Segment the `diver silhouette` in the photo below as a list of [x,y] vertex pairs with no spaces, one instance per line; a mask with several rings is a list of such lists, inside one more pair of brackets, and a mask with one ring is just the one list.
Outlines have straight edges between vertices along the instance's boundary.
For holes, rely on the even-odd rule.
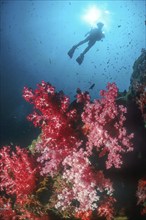
[[84,59],[84,56],[96,42],[97,41],[103,40],[101,39],[105,37],[105,36],[103,32],[102,33],[102,29],[104,25],[102,22],[98,22],[97,24],[97,28],[94,28],[85,35],[86,38],[78,43],[79,44],[74,45],[68,52],[69,57],[72,58],[74,53],[78,46],[79,46],[87,42],[88,42],[88,46],[85,49],[76,60],[80,66]]

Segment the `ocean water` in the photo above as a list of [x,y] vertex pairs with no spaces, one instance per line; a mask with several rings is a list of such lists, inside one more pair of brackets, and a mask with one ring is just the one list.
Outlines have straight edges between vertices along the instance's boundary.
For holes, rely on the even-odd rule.
[[[25,86],[35,88],[37,83],[39,83],[43,80],[50,83],[55,87],[57,91],[63,90],[65,94],[69,96],[72,102],[76,93],[76,89],[79,88],[83,91],[89,91],[92,99],[99,98],[99,91],[105,88],[108,82],[115,82],[121,92],[128,89],[130,84],[130,78],[133,71],[133,65],[136,59],[140,56],[142,48],[146,48],[146,1],[140,0],[86,1],[36,1],[30,0],[14,1],[1,0],[0,3],[0,145],[16,145],[27,146],[40,132],[33,125],[26,120],[26,116],[32,111],[32,107],[22,99],[22,91]],[[83,52],[87,44],[82,45],[76,50],[72,59],[66,54],[72,46],[85,38],[84,35],[91,30],[92,26],[90,22],[82,19],[91,7],[96,7],[100,14],[98,20],[104,23],[104,30],[105,38],[101,41],[97,42],[88,52],[85,56],[83,63],[80,65],[76,62],[76,58]],[[122,184],[119,177],[117,184]],[[130,174],[124,173],[126,179]],[[89,88],[94,84],[93,90]],[[130,179],[130,183],[134,180]],[[127,188],[127,192],[131,185]]]

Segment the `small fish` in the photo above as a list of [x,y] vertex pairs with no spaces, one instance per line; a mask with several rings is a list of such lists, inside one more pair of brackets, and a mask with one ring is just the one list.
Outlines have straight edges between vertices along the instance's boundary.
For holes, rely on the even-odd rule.
[[49,60],[50,65],[52,63],[50,57]]
[[146,19],[145,21],[145,26],[146,24]]
[[90,87],[89,89],[93,89],[95,85],[95,83],[93,83]]
[[122,27],[120,26],[122,25],[118,25],[118,28]]

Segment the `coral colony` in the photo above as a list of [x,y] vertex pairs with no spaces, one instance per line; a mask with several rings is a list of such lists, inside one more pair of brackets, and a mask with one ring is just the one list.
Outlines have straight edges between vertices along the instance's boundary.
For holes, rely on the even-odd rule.
[[[123,160],[122,155],[133,150],[132,143],[133,134],[129,134],[124,126],[126,112],[126,108],[122,105],[115,104],[118,93],[118,89],[115,83],[109,83],[106,90],[100,91],[101,99],[92,102],[88,93],[77,90],[76,101],[72,104],[67,96],[61,92],[57,93],[54,87],[48,83],[42,81],[35,90],[24,87],[23,96],[25,100],[34,105],[34,112],[28,116],[28,120],[33,122],[34,126],[41,128],[41,132],[37,140],[33,141],[28,149],[23,149],[17,146],[13,150],[8,146],[4,146],[0,152],[0,186],[2,193],[0,200],[1,214],[1,219],[49,219],[48,211],[52,210],[65,218],[70,217],[78,218],[82,220],[90,220],[93,214],[98,216],[102,216],[109,220],[113,218],[114,214],[114,204],[116,201],[113,195],[114,190],[111,180],[105,176],[103,167],[99,165],[102,158],[105,165],[105,169],[110,169],[111,167],[118,168],[122,166]],[[141,194],[141,182],[137,194]],[[139,202],[142,202],[144,198],[141,196]]]
[[146,213],[146,207],[145,203],[146,199],[146,180],[144,179],[140,179],[138,183],[137,196],[138,200],[138,204],[141,204],[142,206],[142,212],[141,210],[142,215],[145,215]]

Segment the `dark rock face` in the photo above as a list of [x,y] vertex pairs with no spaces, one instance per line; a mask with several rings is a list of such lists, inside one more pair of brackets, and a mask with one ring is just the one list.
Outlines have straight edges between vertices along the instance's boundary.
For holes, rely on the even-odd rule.
[[142,49],[141,54],[138,58],[134,63],[133,68],[133,72],[131,76],[130,83],[130,88],[132,95],[136,96],[138,92],[140,92],[139,90],[143,89],[140,87],[145,86],[146,86],[146,49]]

